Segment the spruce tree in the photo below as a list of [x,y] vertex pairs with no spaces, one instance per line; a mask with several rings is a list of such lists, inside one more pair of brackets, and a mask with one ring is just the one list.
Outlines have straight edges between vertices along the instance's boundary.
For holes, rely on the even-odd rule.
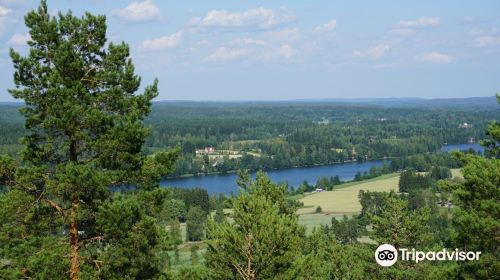
[[[63,233],[68,245],[64,256],[69,256],[69,278],[80,279],[83,257],[81,252],[88,244],[106,237],[96,225],[96,212],[110,197],[110,187],[130,184],[147,189],[155,188],[160,177],[170,171],[176,152],[164,152],[147,157],[143,154],[142,147],[148,134],[149,129],[143,125],[143,119],[149,113],[152,99],[158,95],[157,81],[146,87],[143,94],[135,94],[140,86],[140,78],[134,72],[128,45],[124,43],[116,44],[106,42],[106,17],[86,13],[81,17],[76,17],[71,12],[50,16],[46,1],[42,1],[38,9],[30,12],[24,17],[31,38],[28,42],[29,52],[25,57],[11,48],[10,53],[15,70],[14,75],[15,88],[8,91],[17,99],[23,100],[26,106],[20,110],[26,119],[25,126],[28,133],[22,140],[24,148],[14,181],[10,180],[12,173],[1,174],[2,181],[8,181],[16,195],[25,195],[28,202],[16,215],[25,215],[29,212],[39,218],[22,220],[43,223],[36,232],[30,226],[18,235],[25,239],[34,236],[57,236]],[[25,270],[24,274],[36,273]]]

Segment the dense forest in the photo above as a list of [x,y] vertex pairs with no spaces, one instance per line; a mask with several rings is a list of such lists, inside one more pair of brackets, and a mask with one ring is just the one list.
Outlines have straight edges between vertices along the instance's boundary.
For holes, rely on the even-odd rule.
[[[297,102],[291,103],[233,103],[159,102],[153,104],[151,114],[146,120],[146,124],[151,128],[151,132],[145,143],[147,153],[167,148],[180,147],[181,153],[175,164],[175,170],[170,176],[192,174],[235,171],[239,169],[266,170],[300,166],[310,166],[355,160],[359,161],[384,158],[400,158],[412,155],[438,151],[444,144],[460,144],[483,139],[487,124],[500,117],[497,109],[476,111],[475,106],[470,108],[447,106],[432,109],[418,108],[384,107],[373,105],[354,104]],[[14,105],[2,105],[0,109],[0,151],[13,155],[21,149],[18,140],[23,134],[23,122]]]
[[[52,16],[43,0],[40,7],[26,15],[25,22],[31,34],[30,51],[26,56],[11,50],[16,88],[9,90],[13,96],[26,102],[23,106],[3,106],[0,111],[2,150],[0,157],[0,279],[321,279],[497,279],[500,271],[500,176],[500,123],[489,122],[498,116],[498,110],[388,108],[369,106],[249,104],[187,105],[151,104],[158,93],[158,79],[139,93],[140,77],[135,74],[127,44],[106,44],[106,18],[88,13],[78,18],[69,12]],[[379,157],[397,157],[388,165],[357,175],[355,180],[361,181],[387,173],[399,180],[397,189],[385,192],[359,190],[358,194],[361,210],[338,219],[332,215],[331,222],[314,227],[309,233],[299,221],[300,197],[310,188],[292,192],[287,185],[274,183],[260,170],[253,180],[247,170],[240,170],[237,182],[241,192],[235,196],[211,196],[203,189],[159,188],[159,181],[166,175],[193,171],[199,160],[202,172],[214,172],[222,164],[234,162],[234,167],[276,168],[351,160],[365,160]],[[376,247],[381,244],[393,244],[395,250],[430,252],[480,252],[477,258],[415,261],[400,258],[391,266],[380,266]],[[435,153],[443,143],[461,143],[470,138],[484,139],[485,155],[455,152],[451,154]],[[338,177],[317,180],[326,193],[341,183]],[[450,168],[461,167],[461,177],[452,177]]]

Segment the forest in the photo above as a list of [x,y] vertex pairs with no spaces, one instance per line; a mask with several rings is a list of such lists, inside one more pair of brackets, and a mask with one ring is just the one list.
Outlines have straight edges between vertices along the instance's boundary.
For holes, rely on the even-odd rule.
[[[500,270],[500,126],[497,103],[494,110],[463,107],[417,108],[351,104],[177,104],[153,103],[158,94],[158,79],[143,87],[132,62],[128,44],[106,44],[106,17],[88,13],[78,17],[69,12],[52,15],[45,0],[25,16],[25,23],[30,32],[30,52],[24,55],[11,49],[15,87],[8,92],[23,103],[0,106],[0,279],[7,279],[427,279],[496,279]],[[356,175],[355,182],[342,182],[336,177],[319,179],[316,187],[305,184],[297,190],[290,190],[286,184],[275,183],[261,170],[253,179],[248,170],[304,166],[354,160],[361,161],[383,157],[393,158],[391,164]],[[316,225],[310,230],[301,222],[298,212],[304,208],[302,198],[349,191],[347,184],[367,182],[388,175],[398,186],[390,191],[360,190],[356,193],[361,210],[337,217],[318,208],[312,210],[330,219],[329,223]],[[240,193],[229,197],[210,195],[203,189],[160,188],[159,181],[167,175],[237,171]],[[400,258],[390,266],[378,265],[377,246],[391,243],[395,250],[482,252],[480,258],[417,262]],[[465,143],[471,138],[485,147],[485,154],[470,152],[436,153],[444,143]],[[461,175],[454,177],[451,168]]]
[[[145,119],[146,124],[152,130],[145,143],[146,153],[153,153],[161,149],[178,147],[181,151],[170,177],[192,174],[201,174],[234,172],[240,169],[255,170],[268,170],[302,166],[322,165],[355,160],[360,161],[387,158],[403,158],[413,155],[438,152],[444,144],[462,144],[470,141],[477,142],[485,137],[484,131],[490,122],[500,117],[497,109],[475,111],[477,107],[456,107],[452,105],[430,109],[420,108],[383,107],[368,104],[317,103],[305,102],[285,103],[281,102],[261,103],[234,103],[158,102],[153,104],[150,116]],[[0,105],[0,150],[7,154],[14,155],[21,150],[18,139],[23,135],[23,120],[17,111],[20,105]],[[208,146],[213,151],[205,151]]]

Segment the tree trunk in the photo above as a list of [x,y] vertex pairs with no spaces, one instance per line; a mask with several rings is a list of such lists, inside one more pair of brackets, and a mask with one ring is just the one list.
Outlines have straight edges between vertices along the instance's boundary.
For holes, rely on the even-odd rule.
[[77,217],[77,210],[79,206],[79,199],[75,198],[72,203],[72,208],[70,213],[69,222],[70,249],[70,280],[79,280],[80,271],[79,252],[79,239]]

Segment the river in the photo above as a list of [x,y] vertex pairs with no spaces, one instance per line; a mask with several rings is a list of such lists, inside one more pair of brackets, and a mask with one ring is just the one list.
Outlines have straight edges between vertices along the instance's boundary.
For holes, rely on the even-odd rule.
[[[330,165],[307,167],[303,167],[265,171],[273,182],[288,182],[289,186],[297,187],[305,180],[312,184],[316,183],[318,177],[330,177],[338,175],[342,181],[352,180],[357,172],[362,172],[369,171],[371,167],[377,166],[378,167],[382,166],[386,163],[390,163],[390,161],[375,160],[358,163],[354,162],[342,163]],[[161,181],[160,185],[166,187],[170,187],[193,188],[197,187],[207,189],[209,194],[216,193],[238,193],[238,187],[236,184],[237,174],[221,174],[219,175],[212,175],[188,177],[181,178],[167,179]],[[251,174],[255,178],[255,171]]]
[[445,152],[456,151],[466,151],[470,149],[472,149],[478,152],[484,153],[485,148],[476,143],[469,143],[465,144],[461,144],[445,145],[441,148],[441,151]]
[[[268,171],[266,172],[272,181],[277,182],[288,182],[290,187],[298,187],[305,179],[311,184],[315,184],[319,177],[330,177],[338,175],[342,181],[352,180],[357,172],[362,172],[369,171],[371,167],[377,166],[378,167],[382,166],[386,163],[390,163],[390,161],[374,160],[359,163],[355,162],[342,163],[330,165],[307,167],[302,167]],[[227,194],[239,192],[236,184],[237,174],[221,174],[219,175],[212,175],[167,179],[162,180],[160,185],[164,187],[199,188],[207,189],[209,194],[214,194],[223,193]],[[457,145],[446,145],[442,147],[441,152],[448,152],[454,150],[467,150],[471,148],[477,151],[483,152],[484,148],[477,144],[461,144]],[[255,178],[255,172],[251,174]]]

